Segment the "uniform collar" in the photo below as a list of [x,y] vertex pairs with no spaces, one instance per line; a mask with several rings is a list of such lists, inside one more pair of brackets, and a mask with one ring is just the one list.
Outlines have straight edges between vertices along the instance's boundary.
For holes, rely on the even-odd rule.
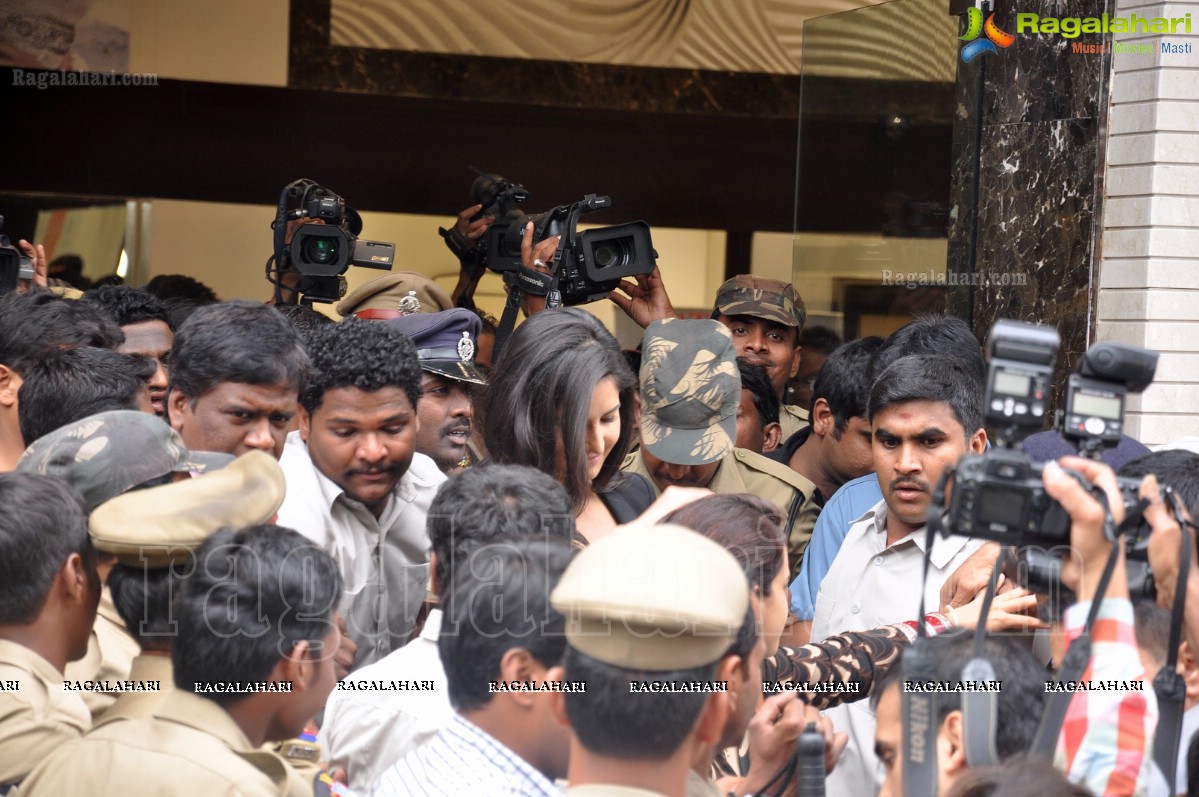
[[63,679],[63,675],[47,660],[32,649],[8,640],[0,639],[0,662],[13,664],[28,671],[37,678],[50,683],[60,683]]
[[234,752],[247,752],[253,749],[249,739],[229,714],[215,702],[179,689],[174,689],[166,697],[155,715],[160,719],[195,729],[217,738]]

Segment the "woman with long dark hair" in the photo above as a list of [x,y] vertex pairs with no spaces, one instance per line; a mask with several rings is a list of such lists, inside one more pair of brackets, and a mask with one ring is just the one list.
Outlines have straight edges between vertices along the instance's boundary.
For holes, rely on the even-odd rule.
[[536,467],[562,481],[573,501],[577,532],[583,545],[610,532],[619,524],[632,520],[653,502],[653,489],[643,477],[619,473],[633,433],[634,393],[638,387],[616,341],[598,319],[581,310],[563,307],[534,314],[512,333],[477,407],[485,444],[492,461]]

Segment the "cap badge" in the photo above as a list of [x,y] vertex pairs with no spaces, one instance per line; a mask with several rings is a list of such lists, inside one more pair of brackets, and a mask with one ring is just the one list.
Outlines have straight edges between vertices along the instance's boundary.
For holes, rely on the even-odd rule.
[[475,352],[475,343],[470,339],[469,332],[464,330],[462,333],[462,337],[457,343],[457,351],[458,355],[463,362],[468,362],[473,359]]
[[416,291],[410,290],[407,295],[399,300],[397,308],[400,313],[405,316],[419,313],[421,309],[421,304],[417,296]]

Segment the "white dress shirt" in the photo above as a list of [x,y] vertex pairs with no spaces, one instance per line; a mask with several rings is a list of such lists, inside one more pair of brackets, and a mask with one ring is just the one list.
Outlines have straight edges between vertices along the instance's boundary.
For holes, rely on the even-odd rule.
[[437,735],[454,717],[447,690],[445,674],[438,652],[438,639],[443,617],[441,609],[433,609],[419,637],[376,663],[355,671],[331,693],[326,705],[320,733],[322,745],[329,759],[329,768],[344,767],[348,775],[348,785],[359,794],[366,794],[382,773],[393,764]]
[[[815,606],[811,638],[814,642],[845,631],[861,631],[918,618],[927,531],[923,527],[888,546],[886,530],[887,506],[882,500],[854,522],[820,586]],[[850,742],[827,781],[828,794],[868,797],[877,794],[882,782],[882,767],[874,753],[875,718],[868,701],[856,701],[823,712],[832,719],[836,731],[848,732]],[[925,612],[939,611],[939,591],[944,582],[983,542],[958,536],[938,537],[932,546],[928,579],[924,584]]]
[[428,456],[417,453],[377,519],[365,505],[348,497],[336,484],[317,469],[297,431],[289,434],[280,463],[287,480],[287,494],[278,514],[278,525],[295,529],[331,555],[338,564],[343,578],[343,599],[339,607],[351,639],[358,645],[354,668],[377,661],[408,641],[429,585],[429,542],[425,520],[437,488],[447,479]]
[[370,797],[441,797],[445,795],[460,795],[474,797],[559,797],[561,791],[540,772],[506,746],[463,717],[455,714],[448,726],[426,745],[410,754],[386,770],[372,792]]

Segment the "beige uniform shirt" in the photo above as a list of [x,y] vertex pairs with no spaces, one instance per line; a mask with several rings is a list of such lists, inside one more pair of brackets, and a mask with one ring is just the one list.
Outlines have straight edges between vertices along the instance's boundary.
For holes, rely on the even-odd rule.
[[127,797],[132,794],[169,794],[175,797],[268,797],[312,795],[312,787],[300,781],[278,756],[251,750],[249,741],[230,715],[214,702],[187,692],[172,690],[154,717],[109,723],[81,739],[64,745],[47,758],[26,780],[20,791],[21,797],[57,797],[86,794],[92,797]]
[[[106,585],[102,591],[95,621],[84,658],[67,664],[63,680],[76,681],[114,682],[129,680],[132,662],[140,650],[138,643],[128,632],[114,605],[109,589]],[[88,690],[81,693],[94,721],[118,700],[118,693]]]
[[[845,631],[861,631],[917,618],[921,596],[921,583],[927,533],[924,527],[888,546],[886,538],[887,506],[882,500],[853,524],[820,586],[816,601],[811,638],[818,641]],[[849,734],[848,746],[827,779],[829,795],[876,795],[882,782],[882,767],[873,751],[875,720],[869,701],[861,700],[826,710],[837,731]],[[928,580],[923,584],[926,612],[939,611],[939,591],[944,582],[984,541],[957,536],[945,538],[938,535],[931,550]]]
[[47,661],[32,650],[7,640],[0,640],[0,788],[20,781],[41,761],[57,748],[80,737],[91,727],[91,716],[80,694],[63,690],[63,676]]
[[786,441],[796,432],[809,425],[809,412],[795,405],[784,405],[780,405],[779,420],[782,430],[781,441]]
[[169,655],[162,655],[141,653],[133,660],[129,680],[146,682],[153,681],[158,682],[159,691],[126,692],[119,695],[113,705],[99,717],[96,723],[97,728],[118,720],[145,718],[152,716],[164,702],[168,694],[174,690],[172,661]]
[[[790,581],[798,574],[804,552],[810,540],[820,509],[813,498],[817,489],[813,483],[784,464],[776,462],[764,456],[745,449],[735,448],[725,455],[707,488],[718,494],[752,494],[768,500],[777,507],[784,521],[790,565]],[[661,492],[646,467],[640,451],[627,456],[622,466],[623,470],[641,474],[654,485],[656,494]],[[795,515],[790,524],[786,523],[794,509]]]
[[585,784],[587,785],[573,786],[569,787],[566,792],[566,797],[664,797],[661,793],[632,787],[602,784]]
[[693,770],[689,770],[686,788],[685,797],[725,797],[711,780],[703,777]]

